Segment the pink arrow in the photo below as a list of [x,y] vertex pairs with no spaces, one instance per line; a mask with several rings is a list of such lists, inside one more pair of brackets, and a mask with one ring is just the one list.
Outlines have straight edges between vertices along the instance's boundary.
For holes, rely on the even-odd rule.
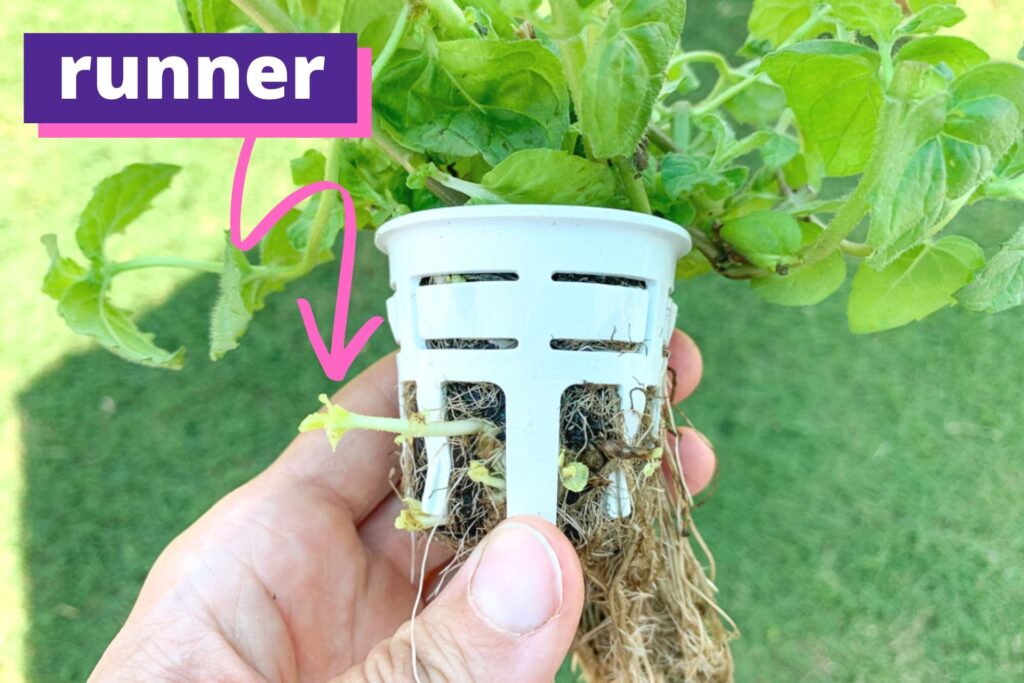
[[230,236],[233,244],[242,251],[247,251],[256,246],[287,212],[306,199],[320,192],[334,190],[341,195],[344,211],[343,241],[330,350],[325,344],[308,300],[299,298],[297,302],[309,341],[326,375],[333,381],[342,381],[355,359],[384,320],[381,316],[375,316],[366,321],[347,344],[345,340],[355,261],[357,231],[354,204],[348,191],[339,184],[328,181],[319,181],[297,189],[276,204],[244,239],[241,235],[241,208],[245,182],[255,138],[245,138],[240,151],[233,182],[230,212]]

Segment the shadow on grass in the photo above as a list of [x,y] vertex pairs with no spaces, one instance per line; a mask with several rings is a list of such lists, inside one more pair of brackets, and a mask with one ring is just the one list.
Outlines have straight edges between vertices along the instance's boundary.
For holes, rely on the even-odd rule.
[[[149,567],[166,544],[219,498],[266,466],[290,440],[301,417],[317,407],[316,394],[331,389],[308,345],[294,300],[300,296],[309,298],[324,330],[335,301],[336,262],[270,299],[239,349],[214,364],[206,356],[207,317],[218,287],[214,277],[201,277],[183,286],[164,304],[143,316],[143,328],[159,331],[158,341],[171,349],[184,343],[190,351],[186,369],[176,373],[133,366],[101,350],[70,356],[35,382],[19,397],[24,442],[24,560],[29,583],[30,627],[27,644],[28,676],[34,682],[82,681],[126,616]],[[386,262],[362,235],[349,325],[354,328],[372,314],[382,314],[387,293]],[[387,326],[379,329],[352,369],[352,376],[394,346]]]

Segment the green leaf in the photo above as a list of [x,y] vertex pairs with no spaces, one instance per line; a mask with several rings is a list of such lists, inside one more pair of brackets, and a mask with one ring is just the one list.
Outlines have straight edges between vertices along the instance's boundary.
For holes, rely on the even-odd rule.
[[954,6],[957,4],[957,0],[908,0],[908,5],[912,13],[916,13],[921,11],[927,7],[934,6]]
[[954,103],[942,133],[943,146],[947,156],[947,166],[949,170],[949,198],[960,197],[972,191],[989,177],[997,164],[1011,148],[1019,134],[1021,119],[1017,109],[1007,100],[997,95],[962,103]]
[[872,38],[877,42],[889,42],[895,28],[903,19],[902,12],[894,0],[829,0],[831,15],[848,29]]
[[933,138],[918,149],[902,176],[897,179],[895,186],[885,187],[874,193],[867,243],[876,248],[868,260],[874,268],[881,268],[889,264],[897,257],[923,239],[942,213],[946,194],[946,167],[942,146],[938,140]]
[[721,235],[736,251],[753,264],[771,270],[790,261],[802,246],[802,232],[799,224],[790,214],[774,211],[755,211],[737,219],[728,222],[722,227]]
[[838,290],[845,280],[847,272],[845,260],[838,251],[815,263],[790,270],[786,275],[771,274],[751,280],[751,288],[758,297],[772,304],[788,306],[811,306],[822,302]]
[[[249,262],[245,254],[236,248],[227,240],[224,255],[224,266],[220,277],[218,298],[212,310],[209,333],[211,360],[218,360],[226,353],[238,347],[238,341],[247,331],[255,313],[264,307],[266,298],[271,293],[282,290],[290,280],[280,275],[257,272]],[[282,256],[283,245],[277,244],[270,253],[273,257]],[[292,260],[285,255],[284,261]]]
[[660,168],[660,175],[664,190],[671,200],[685,199],[694,194],[701,193],[712,201],[721,201],[738,191],[746,180],[748,170],[743,167],[734,167],[720,171],[709,158],[702,156],[693,156],[681,153],[670,153],[663,157]]
[[58,306],[58,311],[73,331],[96,339],[98,343],[122,358],[142,365],[170,369],[180,369],[184,363],[184,348],[169,352],[155,345],[152,334],[144,333],[131,321],[129,313],[111,304],[107,292],[108,282],[101,283],[88,279],[82,279],[70,286],[63,295]]
[[561,65],[557,57],[536,41],[501,42],[468,39],[443,42],[416,50],[400,50],[374,86],[375,111],[395,138],[412,149],[452,157],[470,157],[480,153],[489,164],[495,165],[511,154],[522,149],[559,148],[569,125],[569,98]]
[[167,164],[131,164],[118,173],[103,180],[97,186],[90,201],[82,214],[76,233],[77,242],[84,255],[91,259],[102,259],[104,243],[109,236],[123,231],[128,224],[148,209],[153,198],[167,188],[180,167]]
[[827,173],[834,176],[854,175],[862,171],[873,149],[876,129],[884,95],[877,74],[880,62],[879,53],[859,45],[835,41],[810,41],[773,53],[765,59],[761,67],[785,92],[790,106],[794,112],[808,149],[824,160]]
[[954,5],[933,5],[925,8],[910,17],[900,26],[898,33],[902,35],[921,34],[929,34],[934,33],[942,28],[954,27],[966,18],[966,13]]
[[218,360],[227,352],[238,347],[238,341],[244,334],[251,323],[256,303],[253,296],[253,290],[246,280],[252,276],[252,268],[244,254],[229,243],[225,251],[224,268],[220,277],[218,298],[212,310],[209,335],[211,360]]
[[51,260],[49,269],[44,277],[41,291],[58,302],[71,286],[86,276],[87,270],[72,259],[61,256],[58,248],[56,235],[48,234],[41,236],[41,241],[45,247]]
[[677,261],[675,278],[680,279],[692,279],[701,275],[711,272],[713,269],[709,261],[698,250],[693,250]]
[[192,32],[203,33],[210,33],[225,32],[240,26],[251,25],[251,21],[235,5],[231,0],[178,0],[178,9],[187,29]]
[[[845,261],[841,252],[837,250],[825,258],[815,263],[794,268],[784,275],[772,274],[752,279],[751,284],[752,291],[760,298],[772,304],[788,306],[811,306],[821,302],[837,291],[845,280],[847,272]],[[800,222],[801,246],[806,247],[815,242],[820,236],[822,229],[809,222]]]
[[964,102],[991,96],[1000,96],[1015,104],[1024,120],[1024,67],[1008,63],[993,62],[978,66],[960,76],[953,82],[951,89],[954,100]]
[[357,34],[359,46],[371,48],[375,58],[383,49],[391,33],[400,12],[406,0],[374,0],[370,3],[366,0],[343,0],[339,3],[341,7],[340,32]]
[[786,96],[784,91],[776,85],[758,80],[749,86],[727,102],[724,107],[737,122],[754,126],[767,127],[777,122],[779,117],[786,106]]
[[989,261],[971,284],[957,295],[958,301],[965,307],[971,310],[989,313],[997,313],[1024,304],[1024,226]]
[[954,294],[970,282],[973,275],[984,263],[984,255],[979,246],[964,237],[950,236],[930,244],[922,244],[907,252],[881,271],[876,271],[868,263],[862,263],[854,280],[848,307],[848,318],[851,331],[857,334],[876,332],[898,327],[921,319],[940,309],[955,303]]
[[[320,193],[310,198],[306,203],[293,222],[284,229],[289,241],[296,250],[304,250],[308,242],[310,232],[320,205],[327,193]],[[321,249],[326,251],[325,255],[329,261],[330,255],[330,250],[343,226],[344,220],[344,212],[342,203],[337,199],[337,194],[333,193],[328,221]]]
[[593,155],[601,159],[633,154],[649,123],[653,105],[664,81],[665,71],[682,31],[686,5],[684,0],[616,0],[597,39],[590,47],[580,76],[582,83],[578,113],[582,131],[589,140]]
[[[821,5],[820,0],[755,0],[748,21],[748,30],[753,38],[769,42],[773,47],[778,47],[810,19],[815,10]],[[823,21],[820,25],[812,28],[808,35],[817,36],[832,30],[832,25]]]
[[613,206],[622,204],[616,197],[616,176],[608,165],[568,154],[559,150],[524,150],[512,154],[482,178],[481,183],[484,187],[512,203],[560,204],[590,206]]
[[291,160],[290,164],[293,183],[298,186],[304,186],[325,179],[326,158],[322,153],[316,150],[310,149],[304,152],[302,156]]
[[947,66],[955,77],[989,60],[989,55],[983,50],[970,41],[956,36],[931,36],[910,41],[898,51],[895,58],[897,62],[906,61],[914,61]]
[[774,135],[760,150],[761,157],[765,166],[772,169],[778,168],[788,163],[796,157],[800,150],[799,142],[795,139],[787,135]]

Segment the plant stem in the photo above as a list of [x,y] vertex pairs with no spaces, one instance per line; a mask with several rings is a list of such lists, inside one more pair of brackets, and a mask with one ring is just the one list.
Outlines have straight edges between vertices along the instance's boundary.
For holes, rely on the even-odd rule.
[[[373,130],[373,140],[384,152],[410,174],[417,172],[418,168],[414,161],[414,153],[402,147],[375,124]],[[425,182],[426,188],[449,206],[459,206],[464,204],[468,201],[469,197],[461,192],[446,187],[435,179],[428,177]]]
[[693,113],[698,116],[704,115],[714,111],[747,89],[760,77],[759,73],[755,72],[746,76],[738,82],[714,95],[697,104],[693,108]]
[[[320,193],[319,203],[312,223],[302,259],[297,269],[302,274],[308,272],[315,266],[323,245],[324,237],[327,231],[331,212],[339,198],[334,191]],[[343,143],[342,139],[333,139],[329,147],[326,162],[324,179],[334,183],[338,182],[340,171],[340,161]]]
[[633,165],[629,159],[620,155],[613,160],[613,164],[618,172],[621,181],[628,197],[633,211],[648,214],[652,213],[651,205],[641,178],[637,177]]
[[440,171],[435,172],[430,178],[436,181],[442,186],[455,191],[470,198],[480,199],[488,202],[500,204],[509,203],[506,199],[490,191],[480,184],[465,180],[459,178]]
[[708,63],[713,64],[720,75],[728,75],[734,71],[725,57],[721,53],[705,50],[697,50],[699,51],[684,52],[673,59],[670,63],[670,68],[690,63]]
[[878,184],[892,168],[904,168],[904,155],[913,143],[912,136],[907,135],[903,125],[903,104],[897,100],[887,99],[880,116],[877,140],[874,148],[856,188],[844,201],[818,239],[805,253],[801,263],[805,265],[817,262],[834,252],[858,225],[870,209],[870,198]]
[[453,34],[465,37],[477,37],[476,31],[466,18],[461,8],[452,0],[422,0],[425,5],[445,29]]
[[870,256],[874,252],[874,248],[869,245],[844,239],[840,244],[840,248],[845,254],[857,257],[861,257],[865,258]]
[[[744,91],[757,81],[760,76],[756,69],[761,60],[753,60],[745,65],[740,69],[754,68],[753,70],[732,86],[717,92],[717,87],[708,98],[694,106],[693,110],[695,114],[700,115],[710,113]],[[816,11],[781,44],[778,49],[783,49],[801,40],[818,25],[829,11],[827,7],[822,7]]]
[[657,125],[651,124],[647,130],[647,134],[649,141],[664,152],[671,152],[678,153],[683,151],[668,134]]
[[272,0],[231,0],[246,16],[251,19],[264,31],[270,33],[299,33],[300,29],[282,9]]
[[893,50],[893,45],[891,42],[879,41],[878,48],[881,59],[881,72],[883,87],[887,87],[892,80],[894,73],[894,65],[892,52]]
[[390,35],[386,43],[377,57],[374,61],[372,68],[372,79],[375,83],[380,74],[386,67],[396,51],[401,40],[404,35],[411,9],[411,2],[407,0],[404,4]]
[[220,273],[223,269],[223,262],[211,260],[193,259],[171,256],[143,257],[117,263],[108,263],[106,270],[111,277],[122,273],[134,270],[157,267],[183,268],[212,273]]
[[445,437],[462,436],[482,432],[488,430],[488,424],[480,420],[470,419],[436,422],[424,422],[406,419],[351,414],[351,428],[394,433],[407,438],[438,437]]

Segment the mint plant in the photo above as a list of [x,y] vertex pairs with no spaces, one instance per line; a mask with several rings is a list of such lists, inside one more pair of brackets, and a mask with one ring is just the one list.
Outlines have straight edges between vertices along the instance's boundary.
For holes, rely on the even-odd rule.
[[[325,154],[311,150],[291,164],[296,184],[333,179],[353,192],[360,227],[372,228],[406,212],[462,203],[555,203],[625,208],[664,216],[688,229],[698,250],[679,264],[683,279],[710,272],[746,282],[760,298],[779,305],[811,306],[834,294],[854,269],[847,316],[853,333],[878,332],[914,322],[954,303],[981,312],[998,312],[1024,302],[1024,231],[988,259],[974,242],[944,230],[964,207],[980,201],[1024,200],[1024,67],[991,61],[985,51],[966,39],[938,34],[966,17],[953,1],[758,0],[754,5],[741,64],[719,53],[678,48],[685,2],[549,2],[478,0],[382,0],[375,3],[251,0],[178,3],[188,30],[349,30],[374,51],[374,139],[333,141]],[[214,359],[233,349],[268,296],[330,258],[341,220],[339,201],[330,193],[311,199],[269,235],[255,264],[229,246],[222,261],[191,261],[163,255],[110,264],[103,253],[103,240],[123,230],[169,184],[176,167],[135,164],[98,185],[76,234],[85,263],[60,256],[51,237],[46,242],[54,261],[45,288],[70,326],[131,361],[168,368],[181,367],[184,350],[162,350],[107,298],[114,277],[131,269],[174,266],[221,273],[221,296],[213,307],[209,352]],[[702,88],[692,67],[709,63],[717,72],[710,90]]]
[[[993,255],[947,227],[963,209],[980,201],[1024,201],[1024,66],[992,60],[981,46],[942,32],[966,18],[953,0],[754,0],[747,41],[737,56],[680,48],[685,0],[347,0],[178,0],[183,20],[190,31],[353,31],[374,54],[374,138],[367,140],[333,140],[324,153],[312,150],[290,163],[296,185],[327,179],[345,186],[355,199],[358,227],[371,229],[407,212],[468,204],[570,204],[624,209],[666,217],[688,231],[696,249],[677,264],[681,280],[711,274],[746,283],[759,298],[783,306],[812,306],[836,294],[853,272],[847,309],[850,331],[865,334],[897,328],[954,305],[988,314],[1024,304],[1024,227]],[[266,298],[331,259],[343,216],[335,193],[321,194],[287,215],[265,239],[255,261],[228,245],[221,260],[203,262],[156,255],[115,263],[105,256],[104,241],[125,229],[172,180],[176,166],[134,164],[99,184],[76,233],[81,259],[62,256],[52,235],[44,238],[53,262],[43,284],[69,326],[132,362],[171,369],[181,367],[184,351],[163,350],[108,298],[115,277],[148,267],[182,267],[220,274],[221,288],[211,314],[210,355],[216,359],[236,347]],[[689,628],[704,635],[695,652],[662,645],[674,637],[659,624],[645,630],[648,640],[620,643],[620,651],[649,650],[644,668],[618,668],[639,680],[653,671],[673,672],[673,680],[727,680],[732,672],[717,619],[704,573],[687,570],[685,594],[671,596],[690,606]],[[304,423],[306,429],[388,428],[418,439],[407,422],[373,426],[333,407]],[[502,495],[500,458],[475,456],[465,473],[496,505]],[[575,496],[601,485],[598,469],[570,457],[563,462],[562,489]],[[503,425],[451,424],[442,432],[493,441]],[[410,497],[399,526],[421,530],[438,524]],[[690,534],[687,493],[679,491],[677,514],[657,518],[663,534],[680,518]],[[653,473],[662,460],[662,445],[652,445],[638,457],[645,476]],[[590,663],[621,660],[599,649]],[[715,74],[710,84],[697,78],[705,68]]]

